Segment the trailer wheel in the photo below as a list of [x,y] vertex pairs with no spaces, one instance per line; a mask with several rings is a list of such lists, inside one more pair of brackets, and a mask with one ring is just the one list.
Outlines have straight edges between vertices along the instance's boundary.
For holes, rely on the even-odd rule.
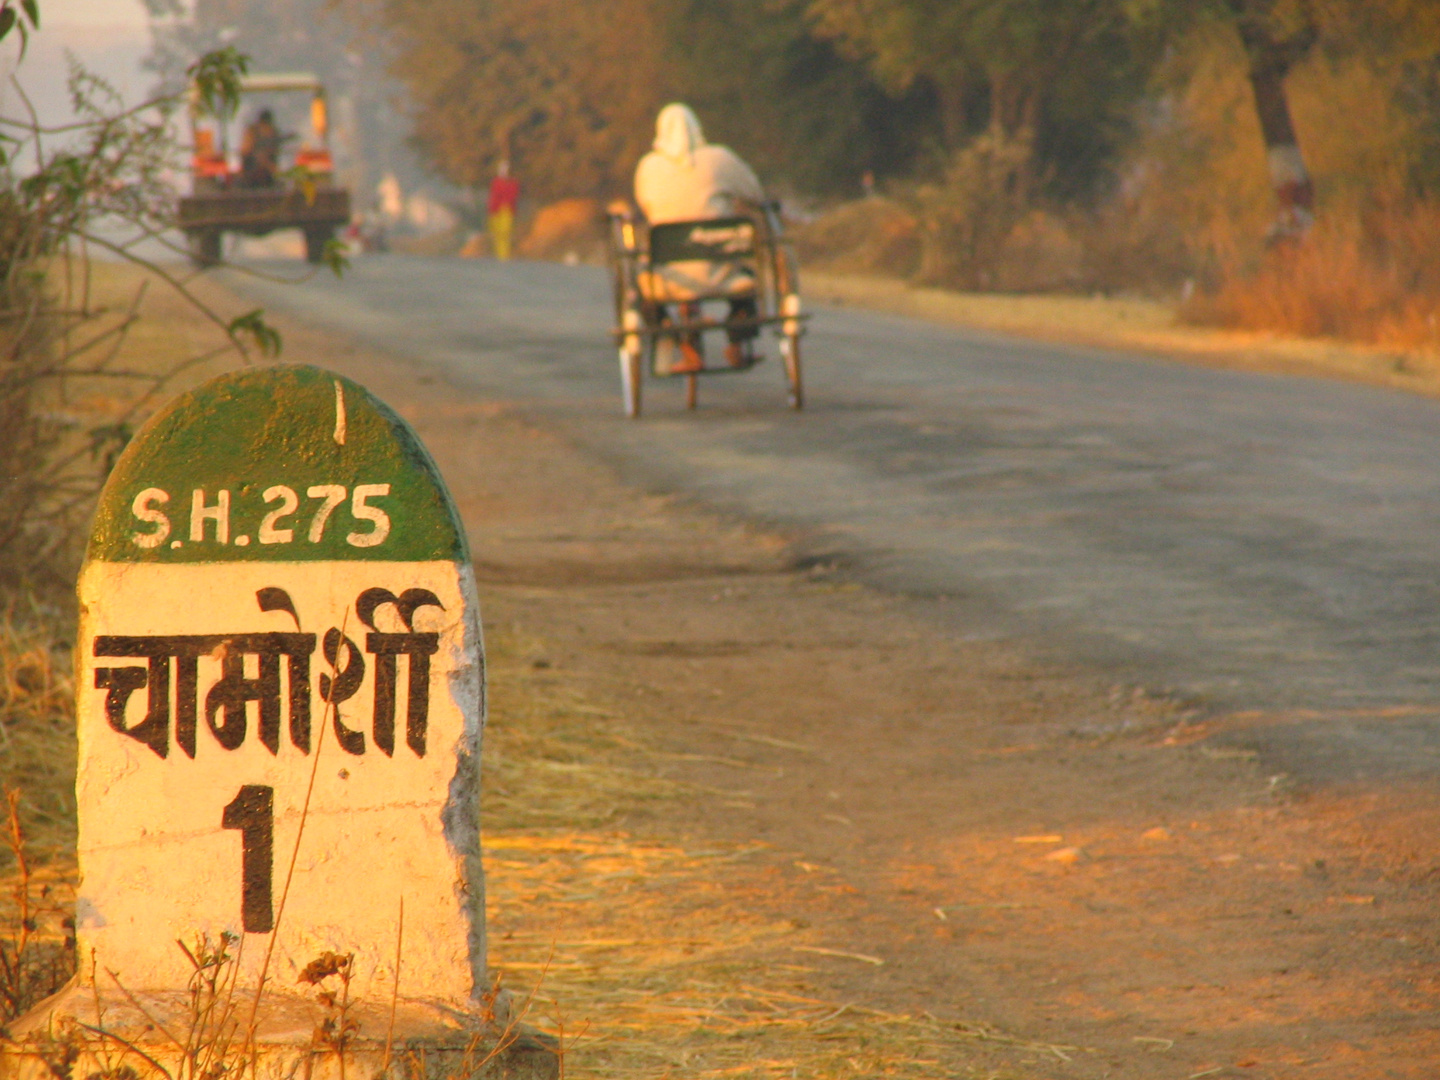
[[213,267],[221,261],[223,232],[218,229],[209,229],[196,229],[187,231],[190,258],[197,267]]
[[335,235],[335,228],[331,226],[311,226],[304,229],[306,260],[312,264],[319,264],[323,262],[326,245]]

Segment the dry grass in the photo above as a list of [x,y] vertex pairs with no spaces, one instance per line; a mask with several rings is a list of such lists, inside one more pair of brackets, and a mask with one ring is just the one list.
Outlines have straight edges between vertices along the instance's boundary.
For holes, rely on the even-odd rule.
[[16,600],[0,617],[0,789],[22,791],[21,818],[32,856],[41,864],[53,866],[63,875],[73,871],[75,835],[74,784],[76,749],[73,715],[73,686],[65,621],[58,610]]
[[509,984],[538,985],[531,1020],[566,1038],[569,1075],[603,1077],[934,1077],[972,1074],[976,1042],[1003,1043],[1024,1058],[1058,1063],[1075,1055],[1077,1048],[1020,1041],[980,1024],[943,1023],[928,1015],[896,1015],[821,994],[813,986],[816,955],[864,968],[870,960],[828,948],[803,919],[777,918],[773,911],[787,903],[803,910],[843,900],[844,888],[822,875],[798,881],[761,845],[698,851],[615,833],[582,832],[542,835],[519,832],[489,837],[487,866],[492,962]]
[[1269,331],[1308,337],[1329,337],[1440,356],[1440,271],[1433,256],[1440,244],[1440,202],[1417,202],[1376,210],[1363,216],[1339,214],[1323,220],[1305,240],[1276,248],[1251,272],[1231,270],[1215,295],[1198,297],[1184,312],[1191,321],[1247,330]]
[[487,641],[493,693],[485,754],[485,837],[490,961],[507,986],[535,1002],[528,1020],[564,1040],[567,1075],[602,1077],[792,1077],[1026,1075],[978,1068],[974,1047],[982,1041],[1013,1051],[1015,1068],[1040,1060],[1058,1064],[1076,1049],[1016,1040],[983,1024],[943,1023],[930,1016],[892,1014],[818,991],[817,962],[869,968],[873,959],[834,949],[797,912],[814,912],[853,903],[853,890],[819,868],[798,866],[766,845],[709,845],[707,850],[599,826],[627,812],[701,794],[651,774],[648,767],[663,757],[627,728],[620,711],[587,698],[583,690],[543,665],[544,642],[492,630]]
[[488,836],[516,830],[595,828],[656,799],[674,796],[680,790],[672,783],[642,771],[635,750],[637,744],[616,712],[591,702],[564,677],[547,666],[542,642],[493,626],[486,631],[487,666],[490,698],[483,761],[482,821]]

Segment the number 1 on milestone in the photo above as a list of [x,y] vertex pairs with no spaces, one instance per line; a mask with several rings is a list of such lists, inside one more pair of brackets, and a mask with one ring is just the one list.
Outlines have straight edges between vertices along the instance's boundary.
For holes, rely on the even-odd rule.
[[272,884],[273,872],[273,787],[258,785],[243,785],[233,800],[223,809],[222,828],[240,830],[242,839],[242,928],[247,933],[267,933],[273,930]]

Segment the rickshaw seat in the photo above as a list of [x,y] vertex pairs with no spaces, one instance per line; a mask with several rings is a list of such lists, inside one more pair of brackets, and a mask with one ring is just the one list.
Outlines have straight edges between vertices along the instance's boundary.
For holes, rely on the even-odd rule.
[[650,228],[648,260],[637,273],[637,283],[642,296],[651,303],[687,302],[708,299],[731,299],[755,295],[757,288],[755,265],[755,224],[749,217],[734,217],[663,223]]

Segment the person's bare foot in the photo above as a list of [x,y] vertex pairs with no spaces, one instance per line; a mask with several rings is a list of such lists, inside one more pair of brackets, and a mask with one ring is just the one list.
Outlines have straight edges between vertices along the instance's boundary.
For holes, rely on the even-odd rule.
[[738,343],[732,342],[726,345],[725,352],[727,362],[731,368],[745,368],[754,365],[755,358],[749,342]]
[[687,339],[681,339],[678,343],[680,355],[679,361],[671,366],[670,374],[687,374],[702,371],[705,366],[703,356],[694,342]]

